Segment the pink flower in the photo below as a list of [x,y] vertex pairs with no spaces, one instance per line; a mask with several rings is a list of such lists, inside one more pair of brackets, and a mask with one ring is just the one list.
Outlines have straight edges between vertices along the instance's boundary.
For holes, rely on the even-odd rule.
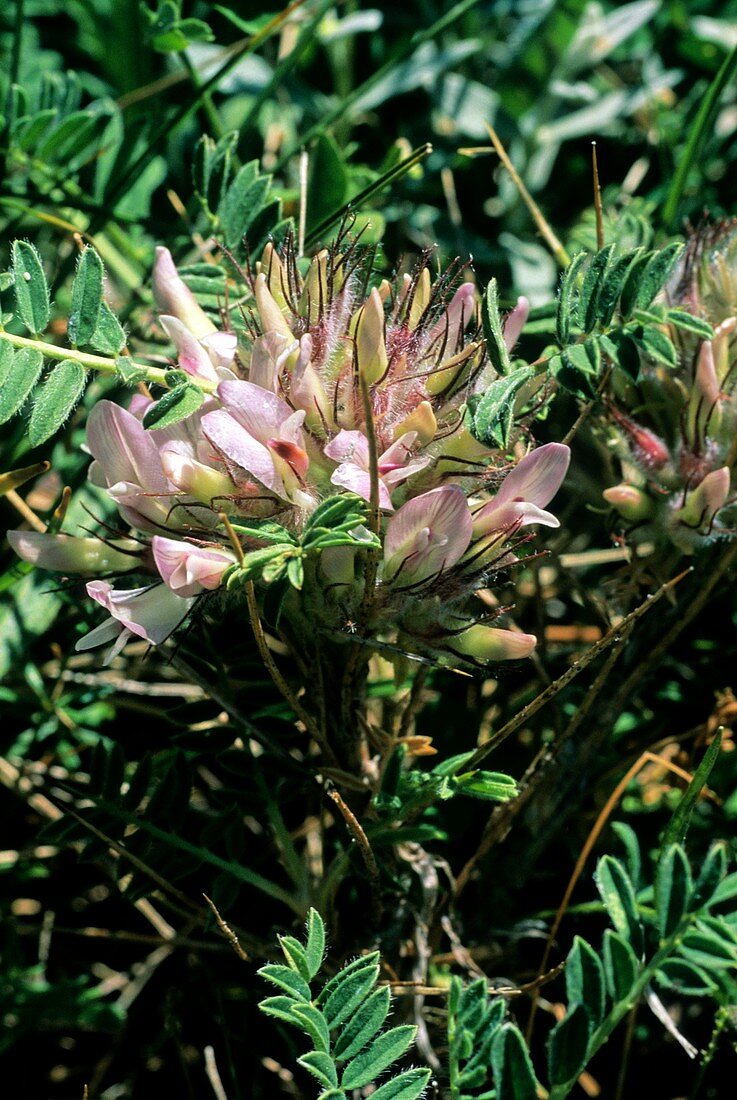
[[117,655],[132,636],[142,638],[154,645],[160,645],[184,619],[195,601],[191,598],[183,599],[175,595],[164,583],[130,590],[115,590],[107,581],[91,581],[86,586],[88,595],[107,610],[111,617],[98,626],[77,642],[75,649],[80,652],[115,640],[114,646],[106,658],[107,664]]
[[245,470],[277,496],[288,501],[300,498],[303,480],[309,466],[309,459],[304,447],[302,427],[305,416],[303,409],[295,412],[278,396],[248,381],[222,382],[217,390],[224,408],[207,413],[202,419],[203,429],[207,437],[222,455]]
[[389,519],[384,544],[384,578],[403,587],[425,581],[452,567],[462,556],[469,544],[472,532],[472,520],[465,494],[458,486],[442,486],[409,500]]
[[536,449],[524,457],[506,477],[494,499],[485,504],[473,514],[473,537],[478,538],[490,532],[515,527],[523,527],[533,523],[554,527],[559,527],[559,520],[544,508],[556,494],[565,477],[570,459],[570,449],[564,444],[550,443]]
[[219,587],[224,574],[235,562],[235,556],[227,551],[196,546],[188,542],[169,539],[161,536],[153,536],[152,547],[155,564],[162,578],[169,589],[181,597],[193,597],[207,590],[214,590]]
[[89,477],[93,484],[105,488],[117,505],[124,519],[133,526],[145,530],[166,522],[171,505],[167,498],[170,488],[163,470],[156,441],[135,416],[109,401],[101,400],[92,408],[87,424],[87,445],[95,461],[90,468]]
[[[371,481],[368,438],[361,432],[356,430],[342,430],[324,448],[325,455],[340,464],[331,477],[331,482],[344,488],[370,501]],[[417,431],[403,433],[378,459],[379,489],[379,503],[382,510],[393,511],[390,493],[400,483],[427,466],[431,459],[428,455],[412,459],[411,448],[417,437]]]
[[503,328],[503,337],[506,348],[511,352],[518,340],[521,334],[528,317],[530,308],[528,299],[520,295],[514,308],[508,315],[505,320]]

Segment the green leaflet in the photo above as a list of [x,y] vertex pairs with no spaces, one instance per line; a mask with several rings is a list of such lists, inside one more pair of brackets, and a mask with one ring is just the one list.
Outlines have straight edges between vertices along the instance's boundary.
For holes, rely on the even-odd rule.
[[570,337],[571,322],[574,318],[574,305],[579,274],[588,256],[587,252],[579,252],[573,259],[562,275],[557,304],[556,319],[556,333],[558,344],[562,347],[568,344]]
[[549,1076],[552,1086],[563,1085],[575,1080],[586,1065],[589,1039],[591,1030],[591,1019],[583,1004],[579,1003],[569,1009],[564,1018],[551,1031],[547,1045],[547,1058]]
[[480,442],[486,445],[496,444],[501,447],[507,447],[514,423],[514,411],[516,398],[523,387],[536,374],[535,367],[523,366],[512,373],[497,379],[492,383],[477,405],[473,418],[473,433]]
[[24,348],[14,352],[10,369],[0,391],[0,424],[4,423],[17,413],[38,381],[43,367],[43,358],[40,352],[34,348]]
[[330,1030],[335,1029],[348,1020],[359,1005],[372,989],[378,977],[379,971],[379,965],[378,961],[369,962],[348,975],[339,982],[325,1002],[323,1010]]
[[126,344],[126,335],[119,321],[105,301],[102,301],[95,329],[89,341],[91,347],[96,351],[106,355],[116,356],[123,350]]
[[25,241],[13,241],[11,253],[17,314],[22,323],[35,335],[43,332],[47,327],[50,316],[50,299],[48,286],[39,255],[34,246]]
[[537,1084],[529,1053],[523,1037],[518,1027],[511,1023],[507,1023],[498,1029],[491,1046],[491,1061],[498,1100],[537,1100]]
[[383,1025],[389,1012],[390,1002],[390,992],[388,987],[383,987],[374,991],[359,1008],[351,1019],[336,1038],[334,1048],[336,1058],[346,1060],[354,1056],[376,1035]]
[[603,957],[607,988],[610,997],[616,1002],[625,1000],[635,982],[639,969],[639,965],[632,949],[626,939],[618,933],[608,929],[604,932],[603,945]]
[[654,889],[659,931],[662,938],[668,937],[677,929],[684,915],[688,911],[692,890],[691,871],[685,853],[680,845],[673,844],[664,850],[658,864]]
[[424,1091],[430,1077],[430,1069],[410,1069],[394,1078],[383,1085],[371,1095],[373,1100],[418,1100]]
[[79,400],[84,390],[87,376],[84,368],[76,362],[65,360],[54,367],[43,384],[35,390],[28,430],[28,442],[31,447],[36,447],[54,435],[64,424]]
[[696,803],[716,761],[721,748],[722,734],[718,731],[705,753],[687,789],[683,794],[662,838],[662,847],[666,848],[673,843],[681,843],[685,838]]
[[279,964],[267,964],[259,969],[258,973],[264,978],[293,997],[309,1003],[311,998],[310,987],[304,979],[290,967]]
[[418,1028],[413,1025],[403,1025],[392,1029],[382,1034],[347,1064],[341,1077],[341,1088],[347,1090],[359,1088],[370,1083],[405,1053],[414,1040]]
[[68,330],[70,340],[74,346],[91,344],[98,325],[103,299],[103,287],[104,271],[101,259],[93,247],[87,246],[80,257],[72,288],[71,312],[69,317]]
[[605,1002],[605,980],[603,966],[597,954],[587,942],[576,935],[573,946],[566,959],[565,972],[566,989],[569,1005],[581,1004],[586,1010],[594,1026],[598,1026],[604,1016]]
[[307,941],[305,947],[305,959],[308,970],[308,981],[315,977],[322,964],[325,951],[325,933],[324,924],[320,915],[315,909],[310,909],[307,921]]
[[312,1051],[297,1059],[298,1063],[311,1072],[324,1087],[333,1088],[338,1086],[337,1073],[333,1061],[328,1054],[321,1051]]
[[143,426],[147,429],[168,427],[186,418],[196,411],[202,404],[204,400],[204,392],[190,383],[181,383],[165,393],[155,404],[148,408],[143,419]]
[[496,279],[492,278],[489,283],[482,301],[482,322],[489,358],[496,372],[501,375],[508,375],[512,369],[510,358],[504,339],[503,328],[498,303],[498,295]]
[[600,894],[614,927],[630,941],[637,957],[641,954],[643,943],[643,933],[637,909],[637,905],[633,886],[621,862],[611,856],[604,856],[599,860],[594,877]]

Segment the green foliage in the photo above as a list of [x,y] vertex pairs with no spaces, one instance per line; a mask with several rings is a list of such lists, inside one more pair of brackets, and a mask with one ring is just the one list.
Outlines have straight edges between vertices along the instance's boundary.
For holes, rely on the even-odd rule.
[[[710,853],[702,892],[694,892],[692,872],[684,848],[676,843],[663,852],[658,865],[654,889],[655,911],[639,901],[648,891],[637,892],[621,862],[609,855],[601,857],[594,876],[607,914],[615,928],[605,930],[600,954],[582,937],[576,936],[565,962],[566,1014],[549,1032],[546,1048],[550,1100],[561,1100],[572,1091],[580,1074],[651,983],[689,996],[712,997],[718,1004],[734,995],[737,964],[737,934],[729,920],[710,911],[726,898],[720,887],[727,881],[723,846],[716,846]],[[492,999],[482,978],[465,987],[453,977],[448,1001],[448,1032],[451,1100],[474,1100],[494,1095],[499,1100],[537,1096],[537,1083],[527,1047],[515,1023],[506,1021],[506,1009],[502,998]],[[645,928],[655,944],[646,950]]]
[[[306,943],[302,944],[292,937],[281,937],[280,942],[287,965],[271,964],[261,967],[259,974],[281,992],[262,1000],[260,1006],[263,1012],[302,1031],[315,1048],[298,1058],[298,1064],[314,1076],[322,1089],[319,1097],[346,1100],[351,1091],[377,1082],[411,1048],[417,1029],[412,1025],[401,1025],[384,1030],[390,1007],[389,989],[377,987],[380,963],[376,952],[355,959],[347,964],[315,994],[310,986],[322,966],[325,948],[325,929],[320,915],[312,908],[308,915]],[[429,1069],[409,1069],[396,1074],[371,1093],[382,1100],[416,1100],[423,1095],[430,1076]]]

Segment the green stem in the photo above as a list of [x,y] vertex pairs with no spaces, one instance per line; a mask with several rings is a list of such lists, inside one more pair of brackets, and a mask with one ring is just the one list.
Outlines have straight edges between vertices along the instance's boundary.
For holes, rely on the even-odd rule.
[[[136,378],[149,383],[167,387],[167,373],[165,369],[142,364],[126,357],[115,358],[105,357],[55,345],[42,341],[16,335],[0,330],[0,339],[17,348],[35,348],[46,358],[59,361],[72,360],[87,369],[95,370],[106,374],[119,375],[125,380],[124,371],[135,372]],[[206,392],[213,392],[216,387],[214,383],[192,377],[191,382]]]
[[186,51],[179,53],[196,93],[201,94],[201,104],[203,113],[214,137],[218,139],[224,135],[225,131],[210,93],[206,91],[202,93],[202,82],[198,72]]
[[692,168],[698,159],[705,141],[710,133],[721,95],[737,70],[737,46],[735,46],[725,59],[709,88],[702,102],[690,132],[688,141],[682,157],[678,164],[662,210],[662,220],[666,229],[672,229],[678,214],[680,203]]

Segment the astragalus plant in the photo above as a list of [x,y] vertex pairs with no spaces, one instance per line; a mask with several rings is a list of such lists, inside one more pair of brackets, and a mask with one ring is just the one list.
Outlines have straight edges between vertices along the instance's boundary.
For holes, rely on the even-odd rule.
[[[360,753],[359,713],[369,656],[374,648],[414,660],[469,668],[530,656],[536,637],[504,625],[502,602],[476,597],[514,567],[534,525],[559,525],[547,507],[565,478],[570,450],[558,442],[535,447],[531,431],[516,431],[516,442],[504,448],[482,444],[472,435],[469,411],[496,376],[481,334],[475,287],[452,269],[433,278],[429,256],[408,273],[371,285],[370,255],[344,237],[316,255],[302,275],[291,244],[278,251],[270,244],[252,271],[236,270],[232,292],[241,301],[222,301],[219,313],[205,312],[180,277],[166,248],[158,249],[152,287],[163,329],[172,344],[172,364],[161,379],[169,388],[156,400],[141,384],[127,406],[102,398],[90,410],[86,439],[92,461],[88,476],[116,505],[119,518],[93,533],[14,530],[11,545],[28,562],[66,575],[87,577],[86,592],[108,615],[76,645],[78,650],[109,644],[108,661],[133,637],[159,646],[188,619],[196,632],[199,615],[226,617],[236,630],[250,621],[263,647],[262,621],[290,648],[306,693],[297,709],[332,760],[355,765]],[[26,245],[15,250],[16,295],[22,319],[24,295],[35,291],[41,273]],[[83,312],[91,295],[94,254],[88,249],[81,258],[73,295]],[[1,342],[9,375],[25,355],[43,356],[37,341],[15,338],[16,349]],[[504,341],[512,348],[528,309],[523,298],[505,320]],[[122,356],[113,365],[124,376],[146,383],[147,372]],[[69,331],[85,327],[74,313]]]

